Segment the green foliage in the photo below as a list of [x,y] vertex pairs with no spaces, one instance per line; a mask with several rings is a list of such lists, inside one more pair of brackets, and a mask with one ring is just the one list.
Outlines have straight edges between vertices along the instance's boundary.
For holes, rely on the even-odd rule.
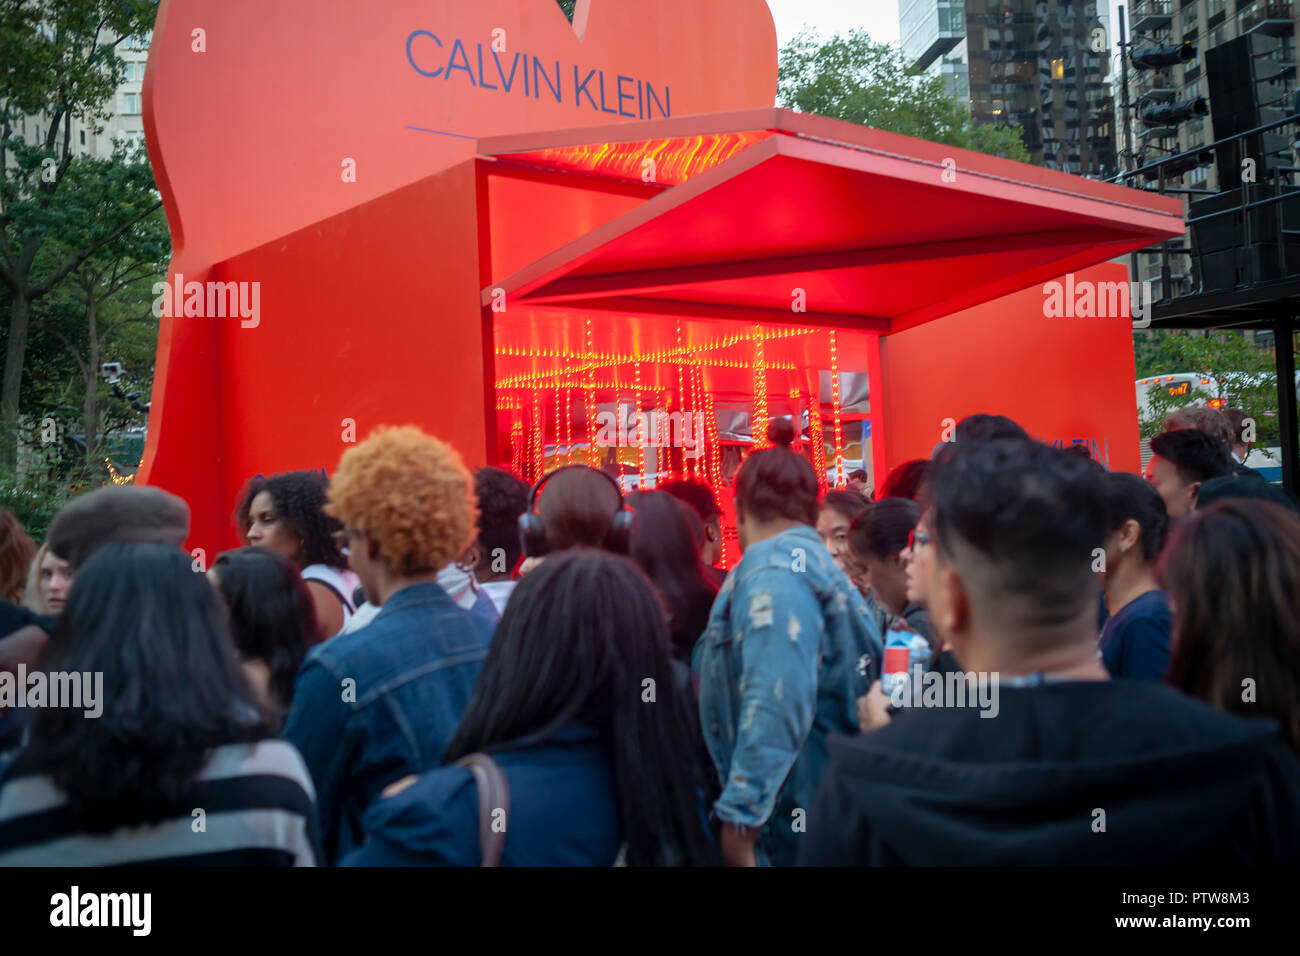
[[576,0],[557,0],[557,3],[571,23],[574,16],[574,9]]
[[1169,396],[1166,390],[1152,390],[1149,409],[1139,409],[1142,438],[1148,438],[1160,431],[1165,417],[1178,408],[1207,402],[1212,399],[1222,399],[1227,407],[1241,408],[1256,423],[1257,445],[1261,447],[1277,445],[1279,437],[1277,418],[1277,382],[1274,358],[1270,353],[1247,341],[1239,331],[1223,330],[1203,334],[1157,331],[1135,335],[1135,361],[1138,379],[1192,371],[1210,380],[1208,385],[1195,385],[1183,396]]
[[822,42],[815,32],[805,30],[792,39],[780,52],[777,105],[954,146],[1028,162],[1030,156],[1023,143],[1021,127],[1002,125],[974,126],[965,106],[953,97],[940,76],[910,72],[900,47],[872,41],[864,31],[854,30]]
[[[24,413],[21,402],[27,370],[26,352],[40,304],[98,253],[102,254],[160,205],[147,162],[125,163],[74,157],[72,119],[94,125],[108,116],[116,90],[124,76],[124,65],[115,50],[124,38],[149,33],[157,12],[158,0],[49,0],[43,3],[6,0],[0,3],[0,193],[4,207],[0,219],[0,279],[8,290],[4,372],[0,395],[0,462],[13,469],[18,457],[17,429]],[[40,118],[45,127],[42,141],[31,145],[16,131],[24,116]]]
[[20,476],[7,469],[0,469],[0,506],[12,512],[32,539],[38,543],[42,541],[50,523],[57,512],[73,494],[72,488],[63,482],[43,474],[30,473]]
[[146,33],[152,28],[158,5],[157,0],[51,0],[47,3],[7,1],[0,5],[0,100],[11,114],[65,111],[78,118],[105,117],[104,104],[109,103],[124,74],[124,68],[113,48],[96,41],[101,30],[120,39]]

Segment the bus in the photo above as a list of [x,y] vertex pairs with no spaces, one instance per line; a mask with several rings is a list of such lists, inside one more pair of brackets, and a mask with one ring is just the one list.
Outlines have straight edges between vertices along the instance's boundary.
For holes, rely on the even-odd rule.
[[[1200,400],[1199,396],[1182,404],[1204,404],[1214,408],[1232,407],[1232,395],[1227,392],[1222,377],[1193,372],[1183,372],[1149,377],[1136,381],[1136,408],[1140,421],[1151,418],[1155,414],[1154,399],[1168,396],[1175,399],[1181,396],[1193,396],[1196,390],[1212,393],[1208,400]],[[1251,449],[1243,464],[1257,471],[1269,482],[1281,481],[1281,454],[1279,446],[1257,447]],[[1235,376],[1239,375],[1256,384],[1272,381],[1274,377],[1267,373],[1229,373]],[[1141,465],[1144,473],[1151,456],[1148,439],[1141,440]],[[1300,396],[1300,370],[1296,373],[1295,386]],[[1270,410],[1264,413],[1273,417],[1277,412]]]

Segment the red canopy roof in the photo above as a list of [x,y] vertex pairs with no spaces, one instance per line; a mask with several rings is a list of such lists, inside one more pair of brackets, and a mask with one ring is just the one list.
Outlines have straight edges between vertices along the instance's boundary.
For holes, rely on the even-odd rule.
[[[892,333],[1183,234],[1182,205],[1178,200],[816,116],[775,109],[676,118],[651,122],[483,139],[478,151],[497,162],[575,176],[640,182],[649,170],[661,193],[482,290],[485,306],[499,287],[510,302],[637,314],[724,318],[846,327]],[[792,311],[797,289],[805,292],[806,312]]]

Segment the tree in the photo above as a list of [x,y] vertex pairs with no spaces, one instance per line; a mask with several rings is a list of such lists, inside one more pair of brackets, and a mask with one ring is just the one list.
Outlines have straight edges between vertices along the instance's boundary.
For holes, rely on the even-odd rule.
[[574,9],[576,0],[557,0],[557,2],[569,21],[572,22],[574,15]]
[[[151,313],[153,283],[164,273],[171,239],[163,212],[157,209],[114,242],[85,259],[56,292],[60,313],[69,321],[53,324],[51,331],[74,359],[81,377],[81,420],[87,476],[102,471],[101,424],[105,402],[112,392],[101,374],[101,361],[112,358],[121,362],[124,348],[130,352],[129,326],[143,326],[145,343],[151,350],[156,344],[157,320]],[[147,204],[154,193],[154,181],[148,162],[137,150],[131,157],[121,150],[110,160],[81,160],[69,166],[69,189],[97,204],[96,221],[111,216],[110,207],[125,203],[133,207]],[[65,237],[75,247],[86,247],[89,237],[72,223]],[[129,365],[139,368],[144,360],[133,351]],[[56,246],[56,258],[67,251]]]
[[853,30],[821,42],[815,31],[805,30],[793,38],[780,52],[777,101],[778,105],[954,146],[1023,161],[1030,159],[1019,125],[974,125],[966,108],[950,94],[941,76],[910,72],[900,47],[872,41],[864,31]]
[[1201,335],[1182,332],[1155,331],[1135,336],[1135,361],[1139,380],[1159,375],[1196,372],[1209,382],[1192,386],[1185,395],[1172,396],[1163,390],[1153,390],[1149,408],[1139,409],[1141,436],[1147,439],[1162,430],[1164,419],[1178,408],[1220,399],[1225,407],[1238,407],[1256,423],[1256,444],[1268,447],[1277,443],[1279,434],[1276,416],[1277,400],[1277,381],[1274,360],[1269,353],[1248,341],[1238,331],[1222,330]]
[[[0,165],[0,279],[9,292],[9,317],[3,378],[0,388],[0,465],[12,467],[16,460],[19,404],[33,304],[48,295],[94,255],[112,244],[162,205],[155,195],[145,203],[124,202],[105,209],[95,198],[64,187],[74,162],[72,147],[72,119],[93,122],[107,118],[109,105],[125,71],[114,49],[125,37],[147,34],[156,16],[157,0],[59,0],[45,4],[6,0],[0,4]],[[14,123],[22,116],[44,115],[49,124],[42,142],[33,147],[14,131]],[[40,254],[54,242],[64,247],[60,257]],[[76,243],[68,241],[71,232],[80,236]]]

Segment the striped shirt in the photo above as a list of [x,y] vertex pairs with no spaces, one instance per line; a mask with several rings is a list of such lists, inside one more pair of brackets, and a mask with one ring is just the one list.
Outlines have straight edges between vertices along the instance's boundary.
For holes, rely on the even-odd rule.
[[123,826],[106,833],[92,834],[81,829],[63,793],[49,779],[31,769],[21,752],[0,775],[0,866],[99,866],[126,865],[315,866],[321,854],[313,785],[299,752],[286,741],[270,739],[254,743],[237,743],[218,747],[191,786],[183,811],[158,822]]

